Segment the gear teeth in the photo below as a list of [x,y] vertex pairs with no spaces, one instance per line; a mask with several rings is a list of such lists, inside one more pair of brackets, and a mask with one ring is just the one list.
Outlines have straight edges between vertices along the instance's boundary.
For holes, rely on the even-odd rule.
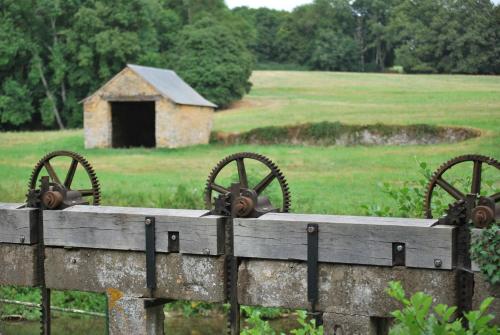
[[[471,161],[480,161],[496,168],[500,170],[500,162],[493,158],[488,156],[473,154],[469,154],[465,155],[461,155],[451,159],[440,165],[438,169],[432,174],[428,184],[426,194],[424,200],[424,214],[426,218],[431,219],[432,217],[432,197],[434,189],[437,184],[437,180],[448,170],[454,166],[460,163]],[[458,201],[450,204],[450,208],[457,204]]]
[[84,157],[77,153],[69,151],[55,151],[48,154],[41,158],[35,166],[31,174],[28,184],[28,192],[31,190],[36,189],[36,185],[40,171],[43,169],[44,163],[55,157],[62,156],[69,157],[79,162],[84,168],[88,175],[94,192],[93,197],[93,205],[99,205],[101,199],[100,184],[94,169],[88,161]]
[[204,194],[206,208],[210,210],[212,209],[212,189],[210,185],[225,166],[238,159],[244,158],[256,160],[267,166],[275,176],[279,183],[281,188],[283,201],[280,210],[282,212],[289,212],[291,201],[289,188],[285,176],[275,163],[265,156],[256,153],[248,152],[240,152],[242,153],[237,153],[227,156],[217,163],[215,167],[211,171],[207,179],[205,189],[205,196]]

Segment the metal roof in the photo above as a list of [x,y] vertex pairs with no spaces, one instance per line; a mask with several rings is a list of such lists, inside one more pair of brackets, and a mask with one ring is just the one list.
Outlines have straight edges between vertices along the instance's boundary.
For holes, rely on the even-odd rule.
[[218,106],[204,98],[185,82],[172,70],[148,67],[130,64],[126,66],[133,71],[154,87],[160,93],[174,102],[178,104],[201,106],[206,106],[215,108]]

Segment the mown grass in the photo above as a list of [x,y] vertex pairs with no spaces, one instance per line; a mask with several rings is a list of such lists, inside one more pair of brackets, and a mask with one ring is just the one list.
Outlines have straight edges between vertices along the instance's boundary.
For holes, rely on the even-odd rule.
[[84,150],[83,145],[83,130],[56,132],[0,133],[0,202],[23,201],[30,172],[39,158],[49,151],[64,149],[76,151],[86,156],[95,168],[100,179],[103,192],[102,202],[106,205],[146,206],[157,207],[203,207],[202,194],[206,178],[213,166],[225,156],[238,151],[253,151],[266,155],[275,161],[285,174],[292,189],[292,211],[341,214],[362,214],[361,205],[388,202],[378,186],[381,181],[397,185],[418,178],[415,157],[435,167],[453,156],[466,153],[480,153],[496,157],[500,157],[500,77],[487,76],[413,75],[333,73],[311,72],[276,72],[256,71],[252,78],[254,85],[251,93],[236,108],[216,113],[215,130],[228,131],[241,131],[268,125],[282,125],[306,122],[333,121],[356,124],[407,124],[426,123],[434,125],[471,127],[481,131],[481,137],[454,144],[402,146],[314,147],[283,145],[260,146],[248,145],[225,146],[221,145],[203,145],[179,149],[104,149]]
[[[24,202],[31,169],[45,153],[55,150],[72,150],[83,154],[94,166],[101,181],[103,205],[114,205],[176,208],[202,208],[204,183],[212,167],[225,156],[240,151],[254,151],[270,157],[278,164],[288,179],[292,195],[292,211],[339,214],[364,214],[369,205],[397,206],[378,184],[387,183],[395,188],[401,187],[405,182],[421,178],[416,160],[425,161],[433,169],[449,158],[466,153],[479,153],[500,158],[500,77],[477,76],[364,74],[342,73],[256,71],[252,78],[254,85],[251,93],[234,108],[216,113],[215,130],[227,132],[246,131],[258,127],[291,125],[309,122],[336,121],[348,124],[426,124],[444,126],[463,126],[480,130],[480,137],[453,144],[398,146],[358,146],[354,147],[273,145],[266,146],[246,145],[223,146],[219,144],[203,145],[179,149],[104,149],[84,150],[83,145],[83,131],[0,133],[0,202]],[[102,311],[103,296],[57,292],[56,302],[64,307],[72,307],[72,300],[78,308]],[[37,301],[39,295],[36,291],[0,287],[0,295],[4,298]],[[0,314],[22,313],[29,317],[37,317],[32,312],[11,306],[2,308]],[[252,173],[250,180],[256,180]]]

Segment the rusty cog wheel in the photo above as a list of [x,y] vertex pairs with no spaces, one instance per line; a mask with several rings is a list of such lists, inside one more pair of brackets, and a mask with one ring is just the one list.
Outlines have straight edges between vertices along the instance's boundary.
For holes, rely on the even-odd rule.
[[[436,186],[440,186],[445,191],[456,200],[450,207],[465,202],[467,194],[474,194],[479,197],[481,189],[481,182],[482,168],[483,164],[488,165],[500,170],[500,162],[493,158],[481,155],[469,154],[456,157],[442,164],[433,174],[427,186],[427,191],[425,197],[424,204],[425,216],[429,219],[433,218],[432,211],[432,197]],[[443,178],[443,174],[450,169],[457,165],[466,162],[473,162],[472,181],[471,189],[464,193],[456,188]],[[500,202],[500,192],[487,197],[494,200],[495,203]]]
[[[204,198],[207,209],[214,209],[213,192],[223,195],[229,194],[231,192],[230,188],[217,184],[215,181],[220,172],[226,167],[233,162],[236,162],[238,171],[239,183],[242,188],[253,190],[258,196],[276,179],[280,185],[282,196],[282,202],[278,212],[290,212],[291,200],[289,186],[283,174],[275,163],[274,163],[268,158],[259,154],[248,152],[241,152],[226,157],[219,162],[212,170],[207,180]],[[245,164],[245,160],[254,160],[260,162],[270,170],[267,176],[254,186],[250,187],[248,184],[247,174]]]
[[[82,198],[91,197],[91,201],[88,202],[93,205],[100,205],[101,196],[100,185],[96,174],[90,163],[82,156],[77,153],[69,151],[54,151],[42,157],[33,169],[28,185],[28,203],[33,202],[33,195],[36,190],[40,174],[43,168],[47,170],[51,183],[56,184],[67,190],[78,192]],[[88,175],[90,183],[90,188],[86,189],[72,190],[71,187],[75,173],[79,165],[81,165]],[[68,157],[72,159],[67,173],[63,182],[61,181],[50,162],[50,161],[57,157]]]

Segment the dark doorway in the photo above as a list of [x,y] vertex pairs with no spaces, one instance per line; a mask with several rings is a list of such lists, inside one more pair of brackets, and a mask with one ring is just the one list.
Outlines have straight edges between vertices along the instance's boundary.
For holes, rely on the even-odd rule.
[[127,147],[155,147],[155,101],[147,101],[145,102],[111,102],[112,122],[112,147],[116,148]]

